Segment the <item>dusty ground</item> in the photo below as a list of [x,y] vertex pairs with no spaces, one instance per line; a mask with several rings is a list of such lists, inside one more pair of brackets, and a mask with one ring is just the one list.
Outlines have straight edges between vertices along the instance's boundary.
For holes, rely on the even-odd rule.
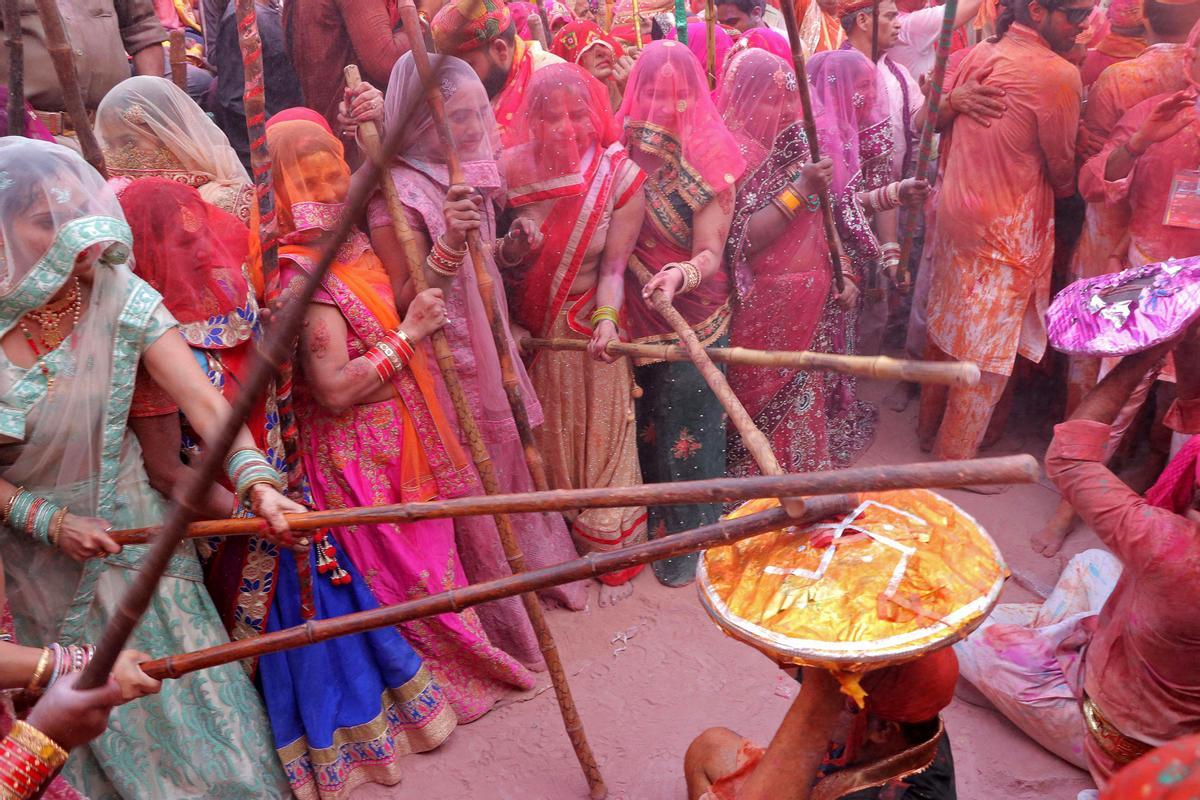
[[[550,619],[568,668],[575,697],[614,800],[682,800],[685,796],[680,761],[691,738],[708,726],[725,725],[764,743],[769,739],[795,693],[795,685],[759,654],[725,637],[709,622],[696,600],[694,588],[666,590],[646,571],[635,582],[635,594],[614,608],[598,608],[594,587],[589,610],[579,613],[551,612]],[[438,751],[408,758],[406,779],[395,788],[365,787],[354,794],[355,800],[390,798],[528,800],[587,798],[587,792],[555,708],[553,694],[545,685],[455,732]],[[1044,751],[997,714],[957,701],[945,713],[957,768],[958,796],[964,800],[1074,800],[1079,791],[1092,786],[1087,775]],[[1052,586],[1060,564],[1031,552],[1027,539],[1057,503],[1056,493],[1037,484],[1017,487],[992,498],[956,491],[947,494],[977,517],[999,542],[1012,569],[1038,583]],[[862,464],[874,464],[924,460],[914,441],[915,405],[902,415],[882,410],[880,434]],[[1041,457],[1046,444],[1041,431],[1017,421],[1001,444],[985,455],[1029,452]],[[1091,533],[1073,535],[1064,551],[1069,555],[1097,542]],[[1032,596],[1010,581],[1002,600],[1029,600]],[[889,387],[863,387],[865,396],[880,396]]]

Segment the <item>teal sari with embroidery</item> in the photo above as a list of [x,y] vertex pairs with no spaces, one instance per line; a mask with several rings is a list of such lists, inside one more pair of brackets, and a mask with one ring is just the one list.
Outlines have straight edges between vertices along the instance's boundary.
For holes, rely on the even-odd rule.
[[[7,352],[0,352],[0,476],[77,514],[102,518],[118,529],[160,523],[163,501],[149,486],[138,445],[125,427],[137,364],[149,346],[176,326],[158,294],[124,265],[132,241],[118,205],[97,174],[77,156],[58,145],[0,138],[0,231],[3,235],[6,276],[0,287],[0,335],[13,330],[26,312],[41,307],[69,281],[79,253],[92,260],[90,286],[79,321],[67,338],[28,369],[12,362]],[[76,789],[94,800],[144,800],[290,798],[258,694],[239,665],[229,665],[163,683],[162,692],[114,709],[106,733],[73,753],[63,773]],[[0,527],[0,543],[11,610],[18,639],[27,645],[96,642],[132,580],[146,547],[127,547],[117,556],[79,563],[21,531]],[[176,552],[128,646],[156,657],[219,644],[228,640],[204,585],[194,549],[189,542]],[[56,233],[49,249],[21,269],[20,214],[53,218]],[[30,182],[46,181],[46,198],[39,198]]]

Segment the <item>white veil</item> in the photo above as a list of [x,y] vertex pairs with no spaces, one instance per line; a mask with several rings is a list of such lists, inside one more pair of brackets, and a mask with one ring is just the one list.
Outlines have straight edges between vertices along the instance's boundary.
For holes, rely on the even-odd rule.
[[[15,137],[0,137],[0,335],[18,327],[24,314],[40,307],[78,277],[84,300],[78,324],[64,341],[27,368],[13,362],[8,352],[0,352],[0,472],[6,480],[70,509],[75,515],[103,517],[116,524],[131,524],[157,506],[156,499],[139,495],[137,475],[129,475],[132,441],[125,441],[125,421],[138,358],[145,347],[146,323],[161,304],[161,297],[132,274],[127,264],[132,239],[116,197],[102,178],[77,153],[56,144]],[[30,644],[53,641],[56,627],[72,600],[82,569],[63,554],[22,532],[0,527],[0,544],[18,636]],[[14,347],[29,346],[32,357],[35,346],[23,336]]]

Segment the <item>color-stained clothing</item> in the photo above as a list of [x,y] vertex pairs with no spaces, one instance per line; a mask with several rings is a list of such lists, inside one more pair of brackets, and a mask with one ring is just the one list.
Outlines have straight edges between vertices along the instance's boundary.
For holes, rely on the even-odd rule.
[[[1163,224],[1174,178],[1182,171],[1195,171],[1200,164],[1200,119],[1165,141],[1153,144],[1138,158],[1126,178],[1116,181],[1105,180],[1105,165],[1111,153],[1128,142],[1158,104],[1171,95],[1165,94],[1142,101],[1122,117],[1106,147],[1086,164],[1080,174],[1080,191],[1089,202],[1127,205],[1130,214],[1129,229],[1130,243],[1126,261],[1133,267],[1200,252],[1200,229]],[[1195,114],[1190,108],[1186,113]]]
[[[1200,525],[1179,514],[1154,506],[1131,490],[1103,464],[1111,427],[1089,420],[1075,420],[1059,425],[1045,461],[1047,474],[1083,519],[1122,562],[1125,570],[1104,607],[1084,659],[1084,691],[1108,720],[1127,736],[1155,746],[1179,737],[1200,732],[1200,676],[1195,667],[1200,651],[1200,627],[1189,599],[1200,593]],[[1194,402],[1178,403],[1170,421],[1195,433]],[[1089,765],[1099,780],[1110,776],[1091,736],[1088,743]]]
[[288,52],[307,105],[319,111],[334,129],[338,131],[337,110],[343,97],[344,85],[342,73],[345,66],[355,64],[360,67],[364,79],[381,89],[385,87],[394,64],[409,49],[406,34],[393,30],[386,0],[290,0],[284,7],[284,31]]
[[1039,362],[1047,344],[1042,318],[1048,302],[1054,236],[1053,197],[1073,194],[1075,175],[1075,140],[1080,111],[1081,89],[1078,70],[1053,52],[1036,31],[1015,23],[1000,42],[977,45],[964,59],[950,90],[990,68],[989,81],[1006,87],[1008,111],[988,128],[967,117],[956,118],[944,156],[946,163],[934,247],[935,270],[930,289],[928,331],[931,342],[953,358],[975,362],[984,371],[1009,376],[1017,354]]
[[1148,45],[1142,36],[1131,36],[1109,32],[1095,48],[1089,52],[1081,68],[1081,77],[1084,87],[1090,87],[1108,67],[1120,62],[1136,58]]
[[[1164,43],[1150,46],[1135,58],[1115,64],[1103,71],[1088,91],[1087,101],[1080,124],[1081,131],[1099,139],[1108,140],[1124,114],[1142,101],[1162,93],[1176,91],[1186,87],[1185,44]],[[1127,232],[1129,223],[1128,205],[1123,202],[1112,203],[1100,200],[1088,203],[1083,230],[1072,258],[1070,274],[1075,279],[1100,275],[1108,271],[1108,260]]]
[[799,35],[800,41],[806,55],[810,56],[818,52],[836,50],[843,42],[845,35],[839,20],[835,17],[823,11],[816,0],[783,0],[795,2],[795,14],[800,26]]

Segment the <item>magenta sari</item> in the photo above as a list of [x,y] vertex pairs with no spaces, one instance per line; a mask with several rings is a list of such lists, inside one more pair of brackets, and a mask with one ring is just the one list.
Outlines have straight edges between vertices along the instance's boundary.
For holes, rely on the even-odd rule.
[[[851,49],[818,53],[807,63],[822,152],[832,155],[834,213],[840,240],[852,261],[853,277],[862,292],[867,290],[880,253],[879,244],[855,195],[890,183],[892,144],[885,94],[879,83],[878,68],[860,53]],[[857,377],[826,372],[824,379],[830,457],[836,467],[850,466],[873,442],[877,421],[877,409],[857,397]],[[812,350],[852,355],[858,352],[858,320],[864,299],[861,294],[857,305],[847,310],[830,298],[814,336]]]
[[[750,219],[786,187],[811,156],[801,120],[798,87],[791,64],[762,49],[748,49],[737,53],[730,61],[718,95],[718,108],[748,162],[747,176],[740,184],[725,257],[735,274],[736,298],[731,334],[731,345],[766,350],[808,350],[830,291],[831,267],[819,212],[801,208],[775,241],[751,254],[747,251]],[[729,382],[760,430],[767,436],[783,468],[790,472],[816,471],[830,468],[822,375],[806,371],[732,366],[728,372]],[[730,474],[741,476],[760,474],[736,429],[728,431],[727,461]]]

